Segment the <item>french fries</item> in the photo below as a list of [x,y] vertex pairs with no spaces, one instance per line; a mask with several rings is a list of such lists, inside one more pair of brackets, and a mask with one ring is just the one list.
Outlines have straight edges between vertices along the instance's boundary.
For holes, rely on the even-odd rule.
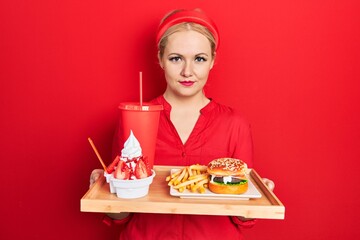
[[207,166],[203,165],[196,164],[188,166],[187,166],[174,172],[170,175],[166,177],[166,181],[167,181],[169,186],[173,186],[172,187],[180,192],[182,192],[186,189],[190,190],[192,192],[204,193],[205,192],[205,188],[207,188],[209,180],[209,175],[207,172]]

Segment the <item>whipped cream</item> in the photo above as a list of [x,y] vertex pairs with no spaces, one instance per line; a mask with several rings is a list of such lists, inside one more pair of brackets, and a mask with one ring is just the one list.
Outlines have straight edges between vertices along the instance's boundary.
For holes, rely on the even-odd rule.
[[142,156],[142,150],[139,142],[134,135],[132,131],[133,130],[130,130],[130,134],[128,138],[124,144],[124,147],[121,152],[121,157],[130,159],[135,158]]
[[135,175],[134,174],[138,159],[142,156],[142,149],[139,142],[133,133],[130,129],[130,134],[128,138],[124,144],[124,148],[122,149],[121,154],[120,160],[125,162],[127,166],[131,169],[131,172],[130,179],[136,179]]

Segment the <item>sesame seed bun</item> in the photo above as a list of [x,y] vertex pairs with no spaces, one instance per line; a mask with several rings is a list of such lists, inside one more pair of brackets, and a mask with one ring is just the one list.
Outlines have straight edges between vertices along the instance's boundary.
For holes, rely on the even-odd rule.
[[241,176],[246,177],[247,169],[247,164],[241,160],[233,158],[219,158],[212,161],[208,164],[208,170],[207,168],[208,173],[212,175],[223,176],[231,176],[235,175],[241,177]]
[[210,191],[214,193],[221,194],[241,194],[245,193],[248,189],[248,182],[247,182],[243,184],[232,185],[224,184],[213,182],[209,182],[208,186]]

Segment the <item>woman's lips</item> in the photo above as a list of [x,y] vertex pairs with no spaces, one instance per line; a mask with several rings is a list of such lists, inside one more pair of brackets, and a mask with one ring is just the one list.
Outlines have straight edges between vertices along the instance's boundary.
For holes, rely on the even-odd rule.
[[192,81],[180,81],[179,83],[184,86],[188,86],[187,87],[191,86],[196,82]]

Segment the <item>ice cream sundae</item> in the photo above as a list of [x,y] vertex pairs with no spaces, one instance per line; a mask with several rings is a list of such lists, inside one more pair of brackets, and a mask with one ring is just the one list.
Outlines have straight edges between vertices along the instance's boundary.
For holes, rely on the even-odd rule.
[[123,198],[131,198],[142,197],[148,193],[149,186],[151,183],[155,174],[151,169],[147,161],[146,157],[142,155],[142,150],[139,142],[134,135],[132,131],[130,131],[130,135],[124,144],[124,147],[121,152],[121,156],[118,155],[113,161],[107,168],[107,172],[105,174],[107,181],[110,185],[110,192],[114,193],[116,192],[117,196]]
[[126,180],[130,180],[146,178],[152,174],[148,163],[146,159],[142,154],[142,150],[139,142],[134,135],[132,131],[130,131],[130,135],[126,142],[124,143],[124,147],[121,152],[121,156],[117,156],[114,160],[112,164],[107,168],[107,171],[110,175],[113,171],[116,179]]

